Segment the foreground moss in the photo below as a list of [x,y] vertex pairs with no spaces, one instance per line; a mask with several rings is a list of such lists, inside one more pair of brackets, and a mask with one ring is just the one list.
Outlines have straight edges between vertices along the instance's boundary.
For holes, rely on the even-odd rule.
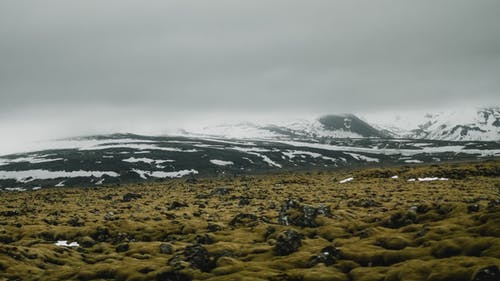
[[[295,173],[246,177],[203,179],[192,181],[178,180],[145,184],[85,189],[67,188],[18,193],[2,193],[0,200],[0,278],[7,280],[497,280],[500,266],[500,162],[494,161],[481,163],[377,169],[353,171],[310,173]],[[447,181],[411,182],[407,179],[432,176],[451,178]],[[67,247],[53,245],[60,240],[79,243],[80,247]],[[341,185],[338,181],[353,176],[353,181]]]

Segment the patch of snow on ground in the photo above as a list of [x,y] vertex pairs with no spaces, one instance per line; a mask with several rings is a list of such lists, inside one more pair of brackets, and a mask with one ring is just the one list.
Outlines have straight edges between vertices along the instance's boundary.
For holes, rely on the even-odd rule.
[[290,159],[292,159],[298,155],[308,155],[314,158],[321,158],[325,160],[329,160],[335,162],[337,161],[337,159],[325,156],[319,153],[312,152],[308,151],[296,150],[289,150],[286,152],[281,152]]
[[0,179],[16,179],[16,181],[26,183],[38,179],[51,179],[62,178],[85,177],[92,177],[90,176],[98,177],[102,177],[103,175],[107,175],[113,177],[117,177],[120,175],[118,173],[109,171],[85,171],[81,170],[77,171],[51,171],[38,169],[36,170],[14,171],[0,171]]
[[338,182],[342,184],[345,183],[349,182],[355,179],[352,177],[348,177],[350,178],[347,178],[343,180],[342,180]]
[[5,188],[4,191],[8,191],[15,192],[13,191],[19,192],[26,191],[26,189],[21,187],[16,187],[12,188]]
[[392,176],[391,179],[396,179],[400,178],[396,175],[394,176]]
[[418,181],[446,181],[450,179],[446,178],[432,177],[426,177],[424,178],[418,178]]
[[348,154],[349,155],[355,159],[358,160],[362,160],[368,162],[379,162],[379,159],[366,156],[354,153],[350,153],[344,152],[344,154]]
[[140,170],[136,169],[132,169],[132,171],[138,174],[141,178],[146,179],[148,178],[146,176],[158,178],[178,178],[191,174],[198,174],[198,171],[193,169],[187,170],[183,170],[170,172],[156,171],[152,171],[154,172]]
[[155,163],[156,163],[160,164],[170,162],[175,162],[175,160],[158,160],[146,158],[139,158],[129,157],[131,158],[123,159],[122,161],[131,163],[135,163],[142,162],[150,164]]
[[177,148],[169,147],[162,147],[152,144],[131,144],[125,143],[123,144],[109,144],[79,148],[79,150],[85,151],[92,150],[101,150],[119,148],[126,148],[138,150],[159,150],[163,151],[180,152],[197,152],[199,151],[195,149],[191,149],[185,150]]
[[419,160],[413,159],[410,159],[408,160],[403,161],[406,163],[422,163],[424,162]]
[[68,241],[66,240],[60,240],[55,243],[56,246],[73,247],[78,247],[80,246],[78,242],[74,242],[68,243]]
[[219,159],[213,159],[209,161],[212,162],[210,163],[221,166],[233,165],[235,163],[231,161],[217,160]]

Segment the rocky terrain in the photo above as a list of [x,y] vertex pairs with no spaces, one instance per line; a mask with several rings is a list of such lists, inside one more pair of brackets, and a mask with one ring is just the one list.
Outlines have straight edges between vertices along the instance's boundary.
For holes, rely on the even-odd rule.
[[281,173],[253,176],[194,177],[153,182],[85,188],[49,188],[26,192],[1,192],[0,197],[0,280],[261,280],[278,281],[339,280],[343,281],[418,280],[492,281],[500,279],[500,161],[495,160],[471,163],[351,170]]

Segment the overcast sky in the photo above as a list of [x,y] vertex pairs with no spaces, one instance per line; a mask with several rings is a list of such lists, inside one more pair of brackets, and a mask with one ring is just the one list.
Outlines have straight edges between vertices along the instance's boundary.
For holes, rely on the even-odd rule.
[[500,105],[500,1],[462,0],[326,1],[255,1],[218,0],[204,1],[87,0],[33,1],[0,1],[0,130],[21,136],[20,131],[32,131],[39,135],[92,133],[101,130],[128,130],[133,127],[157,129],[187,120],[213,118],[226,115],[252,116],[320,114],[330,112],[368,112],[416,109],[426,110],[455,106]]

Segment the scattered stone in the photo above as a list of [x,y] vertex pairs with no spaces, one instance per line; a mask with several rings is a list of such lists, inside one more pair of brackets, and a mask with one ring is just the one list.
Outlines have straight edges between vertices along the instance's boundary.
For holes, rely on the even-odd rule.
[[486,267],[481,269],[476,272],[472,280],[473,281],[496,281],[500,280],[500,271],[498,267],[494,265],[492,266]]
[[242,207],[240,206],[245,206],[250,204],[250,199],[246,197],[241,197],[239,201],[239,206]]
[[9,211],[4,211],[0,212],[0,216],[7,217],[19,216],[21,214],[16,210],[7,210]]
[[315,265],[320,263],[324,263],[327,266],[333,265],[336,261],[336,260],[340,258],[341,254],[339,250],[332,246],[327,246],[321,250],[319,255],[311,257],[310,261],[309,262],[309,267],[311,267]]
[[201,245],[196,244],[192,245],[186,247],[184,251],[184,255],[186,259],[191,265],[194,268],[199,269],[204,272],[210,272],[215,266],[214,262],[210,259],[208,251]]
[[315,220],[318,215],[324,215],[330,217],[331,215],[331,210],[329,206],[325,206],[315,207],[307,205],[303,205],[294,200],[286,200],[281,204],[281,208],[279,214],[278,223],[282,225],[293,225],[303,227],[319,227]]
[[169,210],[179,210],[181,208],[188,207],[188,205],[184,203],[181,203],[177,201],[175,201],[171,203],[168,209]]
[[221,231],[222,229],[222,227],[216,224],[211,224],[209,223],[207,227],[207,230],[210,232],[214,232]]
[[430,210],[430,207],[428,205],[424,204],[419,204],[421,205],[417,205],[417,207],[416,212],[421,214],[426,213]]
[[213,244],[214,242],[213,238],[206,234],[202,235],[197,235],[194,240],[196,244]]
[[283,256],[288,255],[295,252],[299,249],[302,244],[301,242],[302,238],[302,235],[297,232],[293,230],[286,230],[285,232],[279,235],[276,244],[274,248],[275,254],[279,256]]
[[480,209],[480,205],[478,204],[470,204],[472,205],[468,205],[467,208],[468,213],[478,212]]
[[99,227],[95,230],[97,231],[90,236],[96,241],[100,242],[104,242],[108,241],[111,237],[108,229],[106,228]]
[[172,245],[168,243],[164,243],[160,244],[160,253],[163,254],[173,254],[174,250]]
[[125,252],[129,250],[129,248],[130,248],[128,243],[122,243],[124,244],[120,244],[115,248],[116,252]]
[[266,232],[264,234],[265,239],[269,238],[268,237],[276,232],[276,228],[272,227],[273,226],[269,226],[266,228]]
[[142,195],[141,194],[133,193],[126,193],[122,198],[122,202],[129,202],[136,199],[141,199],[142,197]]
[[77,216],[74,216],[68,220],[68,224],[74,227],[81,227],[85,225],[85,220],[84,220]]

